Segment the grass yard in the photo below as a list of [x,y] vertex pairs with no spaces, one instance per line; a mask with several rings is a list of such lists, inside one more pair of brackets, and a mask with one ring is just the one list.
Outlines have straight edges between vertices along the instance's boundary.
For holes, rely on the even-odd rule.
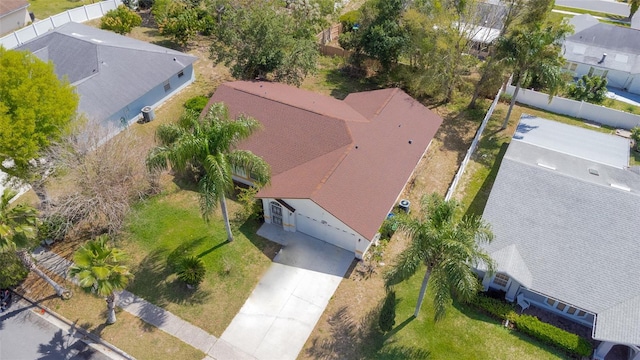
[[[628,21],[628,17],[618,15],[601,12],[594,11],[585,9],[554,5],[553,9],[556,10],[565,11],[580,14],[589,14],[595,17],[600,17],[618,21]],[[617,25],[622,25],[621,23]]]
[[414,354],[420,350],[430,355],[428,359],[522,359],[561,359],[564,355],[518,332],[506,328],[496,321],[463,304],[455,304],[449,307],[446,317],[438,323],[434,321],[432,297],[428,290],[419,318],[412,318],[420,286],[424,272],[419,270],[416,275],[396,287],[398,303],[396,311],[396,326],[386,337],[378,338],[384,342],[365,347],[371,349],[380,348],[376,352],[370,354],[369,359],[392,359],[413,358],[406,356],[402,357],[396,355]]
[[31,0],[28,9],[29,11],[34,13],[36,19],[41,20],[65,11],[71,9],[85,5],[88,5],[100,1],[98,0]]
[[[169,311],[216,336],[220,336],[240,308],[270,264],[279,246],[256,236],[257,222],[247,222],[236,231],[235,241],[227,244],[225,229],[220,215],[215,215],[209,225],[205,223],[200,214],[198,204],[198,196],[196,192],[179,188],[174,183],[166,192],[135,207],[120,243],[121,247],[129,254],[135,278],[128,288],[133,293]],[[198,256],[205,262],[207,271],[205,280],[197,290],[190,290],[175,276],[167,265],[167,256],[186,253]],[[236,205],[230,202],[231,216]]]
[[[54,290],[32,272],[23,287],[29,289],[28,296],[33,299],[38,300],[43,305],[61,315],[76,325],[85,329],[98,336],[136,358],[140,360],[151,360],[169,358],[176,360],[191,360],[204,358],[205,354],[176,338],[156,328],[145,323],[138,318],[117,308],[117,322],[112,325],[105,325],[106,304],[104,300],[94,295],[85,293],[81,288],[76,287],[69,283],[63,284],[73,290],[74,295],[70,300],[64,301],[55,295]],[[63,281],[57,277],[56,281]]]

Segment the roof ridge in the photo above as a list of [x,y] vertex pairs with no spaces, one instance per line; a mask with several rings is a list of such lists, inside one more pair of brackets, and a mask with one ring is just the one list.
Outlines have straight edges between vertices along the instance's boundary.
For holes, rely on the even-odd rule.
[[[358,145],[354,145],[352,140],[351,144],[345,145],[346,149],[344,150],[342,154],[332,167],[329,168],[325,174],[311,194],[311,199],[320,190],[331,176],[344,160],[349,153],[353,150],[353,147]],[[349,128],[347,127],[350,136],[351,138],[351,133]]]
[[389,96],[387,98],[376,111],[375,113],[374,111],[374,118],[382,112],[382,111],[388,104],[394,96],[398,93],[399,89],[399,88],[396,87],[391,91]]
[[[245,89],[238,88],[230,85],[232,83],[224,83],[219,86],[226,86],[234,90],[259,97],[271,101],[308,112],[322,116],[332,119],[341,121],[345,122],[345,127],[347,121],[354,121],[349,119],[340,118],[327,114],[309,109],[306,107],[299,107],[287,102],[270,97],[263,96],[259,93],[253,92],[249,90]],[[330,97],[328,97],[344,104],[350,108],[358,114],[362,116],[362,114],[354,109],[348,104],[341,100]],[[313,94],[320,95],[315,93]]]

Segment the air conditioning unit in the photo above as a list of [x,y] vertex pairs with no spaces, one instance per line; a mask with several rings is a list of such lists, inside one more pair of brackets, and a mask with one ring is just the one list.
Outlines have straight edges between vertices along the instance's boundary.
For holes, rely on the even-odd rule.
[[148,122],[152,121],[155,117],[155,115],[153,109],[152,110],[151,106],[146,106],[142,108],[143,122]]

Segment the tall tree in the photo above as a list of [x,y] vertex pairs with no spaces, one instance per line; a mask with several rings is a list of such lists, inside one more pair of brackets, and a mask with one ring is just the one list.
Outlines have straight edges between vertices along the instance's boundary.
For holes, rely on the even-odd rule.
[[514,105],[521,87],[530,80],[533,76],[548,89],[550,99],[565,85],[562,75],[562,66],[564,62],[561,52],[561,43],[571,31],[571,27],[563,23],[559,25],[535,26],[529,29],[525,28],[518,28],[511,33],[498,39],[496,47],[496,56],[505,64],[513,70],[513,76],[516,81],[516,87],[507,113],[501,129],[506,129]]
[[125,288],[132,276],[127,267],[121,263],[125,257],[124,252],[108,244],[108,238],[105,234],[93,240],[88,242],[75,252],[74,257],[75,264],[69,270],[69,275],[77,278],[81,287],[93,292],[100,296],[106,297],[107,307],[108,307],[107,324],[112,324],[116,322],[115,305],[115,293]]
[[270,167],[263,159],[249,151],[237,149],[238,143],[259,129],[260,123],[253,118],[241,115],[231,120],[227,107],[222,103],[214,103],[200,120],[198,113],[187,110],[177,124],[160,125],[156,136],[161,145],[153,149],[147,157],[147,166],[151,169],[161,170],[167,168],[169,164],[178,171],[183,171],[189,166],[194,166],[202,171],[205,175],[199,180],[200,206],[203,217],[207,221],[218,203],[220,204],[229,242],[234,240],[229,221],[226,202],[226,197],[233,189],[233,169],[241,169],[251,176],[256,186],[262,186],[270,181]]
[[491,242],[493,235],[488,224],[484,223],[480,217],[474,216],[457,219],[458,204],[453,201],[445,201],[438,195],[424,196],[421,202],[423,213],[421,218],[404,217],[400,221],[399,231],[411,238],[411,245],[398,256],[392,270],[386,274],[387,285],[392,285],[408,278],[417,272],[422,264],[426,265],[426,269],[415,310],[414,316],[418,317],[427,287],[430,282],[434,293],[435,321],[441,319],[445,314],[447,305],[451,302],[454,296],[462,301],[471,299],[476,293],[480,285],[472,267],[480,263],[485,264],[493,273],[494,263],[490,256],[480,247],[481,244]]
[[58,296],[67,299],[71,297],[71,292],[63,288],[38,268],[34,263],[29,252],[37,235],[37,211],[32,207],[21,204],[14,206],[10,206],[10,201],[16,194],[13,190],[5,189],[0,199],[0,252],[14,251],[25,267],[34,272],[54,288]]
[[54,64],[43,62],[30,52],[24,51],[7,50],[0,46],[0,171],[32,184],[39,178],[33,168],[38,164],[33,160],[40,158],[51,142],[59,139],[70,127],[71,121],[75,118],[78,102],[78,96],[68,81],[58,79],[54,71]]
[[223,63],[231,68],[232,76],[241,79],[252,79],[271,76],[274,80],[299,86],[306,75],[315,71],[318,52],[315,36],[315,18],[310,19],[304,16],[316,13],[284,8],[278,1],[260,1],[245,4],[225,5],[218,5],[217,9],[222,9],[219,16],[220,20],[214,32],[209,54],[215,63]]

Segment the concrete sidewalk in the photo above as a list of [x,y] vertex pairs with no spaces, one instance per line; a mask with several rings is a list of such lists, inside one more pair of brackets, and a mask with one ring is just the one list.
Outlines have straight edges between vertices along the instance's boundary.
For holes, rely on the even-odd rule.
[[[216,359],[220,360],[235,359],[253,359],[242,351],[227,343],[218,339],[214,336],[167,311],[146,301],[125,290],[119,293],[117,297],[117,306],[148,323],[192,346],[207,354],[206,360]],[[39,248],[34,251],[33,255],[37,262],[39,267],[49,270],[54,273],[75,283],[75,279],[68,278],[68,269],[73,263],[43,248]],[[217,345],[214,352],[213,345]]]

